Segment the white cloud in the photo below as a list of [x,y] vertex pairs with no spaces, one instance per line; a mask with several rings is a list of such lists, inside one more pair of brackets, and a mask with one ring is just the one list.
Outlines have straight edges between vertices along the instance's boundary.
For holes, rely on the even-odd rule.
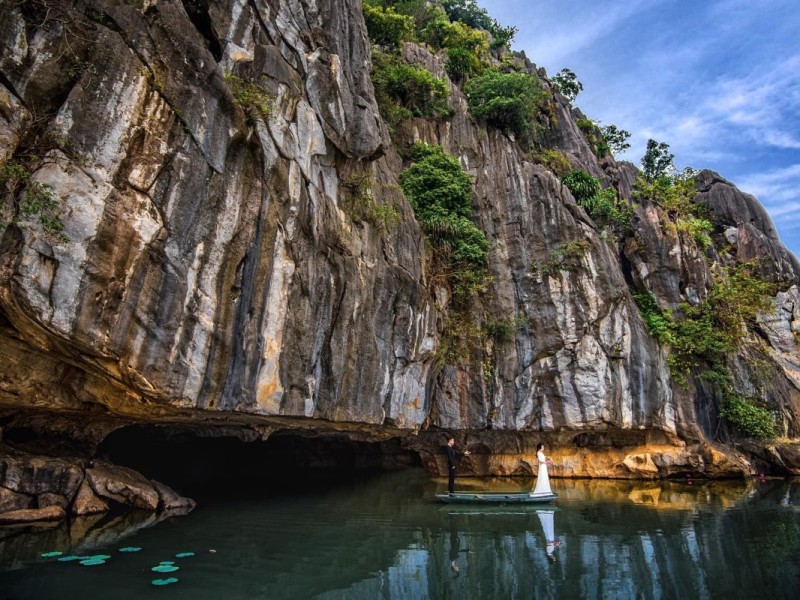
[[[642,10],[651,10],[654,4],[653,0],[630,0],[626,2],[606,4],[593,2],[578,3],[566,10],[563,5],[536,5],[536,22],[527,26],[517,25],[520,30],[516,39],[517,44],[524,48],[529,58],[538,65],[542,65],[555,72],[567,64],[572,56],[598,44],[625,21]],[[480,3],[485,5],[491,14],[499,12],[486,0]]]
[[737,183],[739,188],[755,196],[770,209],[770,213],[776,215],[783,210],[780,214],[786,214],[786,211],[776,205],[789,200],[789,204],[796,200],[800,202],[800,163],[787,167],[744,176],[739,178]]

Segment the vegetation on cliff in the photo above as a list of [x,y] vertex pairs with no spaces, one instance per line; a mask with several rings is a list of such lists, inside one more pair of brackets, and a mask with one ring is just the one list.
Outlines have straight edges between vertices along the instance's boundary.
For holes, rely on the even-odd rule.
[[457,158],[447,155],[441,147],[418,144],[412,148],[411,155],[412,165],[400,174],[400,180],[404,193],[411,203],[422,228],[437,251],[437,259],[447,264],[447,279],[452,286],[455,301],[461,305],[467,304],[486,279],[486,258],[489,246],[486,236],[471,222],[472,207],[471,178],[464,170]]

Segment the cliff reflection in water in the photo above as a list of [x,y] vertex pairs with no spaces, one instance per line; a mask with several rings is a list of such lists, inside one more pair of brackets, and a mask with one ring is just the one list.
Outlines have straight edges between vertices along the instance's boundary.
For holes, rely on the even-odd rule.
[[[793,597],[800,572],[800,482],[648,483],[555,480],[554,487],[561,495],[557,503],[546,506],[452,506],[433,503],[432,494],[444,486],[413,470],[311,491],[287,491],[282,495],[235,500],[199,507],[193,514],[138,531],[125,542],[143,547],[136,564],[115,556],[107,566],[91,571],[38,561],[18,570],[0,572],[0,586],[13,597],[74,597],[90,591],[97,597],[112,591],[116,600],[140,597],[149,585],[146,566],[178,551],[196,550],[197,556],[182,565],[171,598],[321,598],[325,600],[363,598],[642,598]],[[530,482],[463,480],[459,486],[509,490],[529,486]]]

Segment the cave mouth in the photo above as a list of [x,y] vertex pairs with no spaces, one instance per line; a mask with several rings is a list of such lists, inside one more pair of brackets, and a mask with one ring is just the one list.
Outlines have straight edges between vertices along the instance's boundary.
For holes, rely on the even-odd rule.
[[233,435],[209,435],[208,431],[159,425],[130,425],[110,433],[98,447],[96,457],[138,471],[146,477],[167,484],[181,494],[197,500],[220,499],[253,495],[276,495],[327,488],[359,481],[389,470],[399,470],[422,465],[418,453],[403,447],[401,438],[370,442],[350,439],[346,434],[336,432],[324,433],[290,430],[274,432],[266,441],[245,441]]

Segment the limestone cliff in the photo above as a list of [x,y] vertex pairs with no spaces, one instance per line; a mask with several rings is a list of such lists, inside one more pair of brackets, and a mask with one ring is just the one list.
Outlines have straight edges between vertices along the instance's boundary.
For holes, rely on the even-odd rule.
[[[631,290],[650,290],[661,308],[700,302],[710,291],[713,265],[760,257],[764,276],[779,284],[772,314],[763,314],[754,333],[762,339],[758,356],[730,356],[735,389],[760,397],[777,418],[781,436],[796,439],[800,432],[799,263],[781,244],[763,207],[712,172],[699,175],[698,195],[710,207],[718,243],[706,251],[687,235],[660,227],[661,209],[644,203],[634,208],[632,244],[608,240],[551,169],[532,160],[514,138],[470,117],[461,87],[449,81],[452,117],[407,120],[390,136],[378,109],[370,76],[371,52],[359,0],[97,0],[4,2],[0,5],[0,166],[24,165],[29,171],[6,185],[0,228],[0,397],[6,430],[28,426],[55,436],[55,429],[92,449],[107,432],[131,422],[233,426],[261,438],[277,429],[356,430],[375,439],[404,437],[436,472],[433,432],[445,428],[469,433],[487,458],[473,472],[517,473],[541,431],[579,455],[562,474],[656,476],[688,470],[730,475],[750,468],[729,447],[709,445],[730,438],[718,416],[719,398],[703,380],[675,381],[667,362],[668,350],[649,334]],[[478,327],[492,316],[513,323],[511,334],[488,339],[461,364],[445,364],[437,352],[451,309],[448,291],[430,272],[431,250],[398,183],[403,151],[415,140],[442,145],[473,176],[473,220],[489,239],[490,285],[474,318]],[[576,122],[582,115],[549,87],[551,112],[545,142],[629,200],[635,167],[596,156]],[[369,183],[370,201],[399,215],[391,226],[353,215],[347,204],[358,178]],[[19,208],[36,190],[50,190],[61,206],[59,233]],[[585,249],[570,268],[537,274],[530,266],[572,241]],[[404,57],[446,79],[443,54],[407,43]],[[752,452],[786,472],[797,468],[781,449],[765,452],[755,445]],[[600,447],[615,449],[600,467],[585,458]],[[679,455],[679,464],[641,453],[654,438],[659,456]],[[769,386],[757,383],[750,361],[758,359]]]

